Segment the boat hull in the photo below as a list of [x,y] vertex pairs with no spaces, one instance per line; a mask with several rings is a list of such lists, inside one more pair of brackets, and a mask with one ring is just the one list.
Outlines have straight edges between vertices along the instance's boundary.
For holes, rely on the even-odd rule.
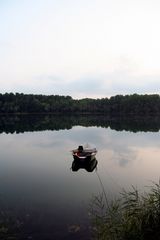
[[94,159],[95,159],[95,155],[97,154],[91,154],[86,156],[82,156],[75,154],[73,154],[73,157],[75,161],[80,161],[82,162],[86,161],[90,161]]
[[96,148],[88,148],[90,147],[83,148],[83,146],[80,146],[76,149],[72,150],[72,154],[75,161],[82,161],[80,162],[90,161],[94,159],[96,155],[97,151]]

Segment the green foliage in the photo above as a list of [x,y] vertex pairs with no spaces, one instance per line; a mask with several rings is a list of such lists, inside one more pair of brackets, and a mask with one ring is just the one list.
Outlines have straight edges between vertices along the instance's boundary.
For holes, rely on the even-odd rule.
[[140,194],[136,188],[132,187],[132,191],[127,191],[123,190],[119,199],[107,204],[103,194],[98,197],[95,197],[91,205],[91,212],[93,227],[93,231],[95,239],[104,240],[144,240],[148,239],[151,240],[156,239],[160,239],[160,183],[158,184],[154,183],[150,188],[150,191],[143,194]]
[[0,94],[0,114],[23,113],[64,113],[68,114],[72,113],[76,113],[87,114],[85,113],[94,114],[104,114],[111,117],[124,116],[151,116],[160,115],[160,96],[155,94],[151,95],[140,95],[136,94],[130,95],[124,95],[126,96],[120,95],[114,96],[109,99],[107,98],[97,99],[93,99],[87,98],[79,100],[74,100],[69,96],[49,95],[51,96],[43,95],[38,95],[18,93],[15,94],[11,93],[7,93],[3,94]]

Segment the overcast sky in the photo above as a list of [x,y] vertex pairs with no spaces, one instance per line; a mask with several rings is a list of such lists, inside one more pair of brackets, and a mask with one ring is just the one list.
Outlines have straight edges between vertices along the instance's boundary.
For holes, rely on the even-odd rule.
[[50,94],[69,95],[75,98],[91,97],[96,98],[107,97],[118,94],[147,93],[160,93],[160,0],[0,0],[0,92],[18,92],[40,94]]

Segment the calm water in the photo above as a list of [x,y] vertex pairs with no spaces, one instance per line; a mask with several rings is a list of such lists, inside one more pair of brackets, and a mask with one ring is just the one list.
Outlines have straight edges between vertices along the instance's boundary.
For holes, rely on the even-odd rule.
[[[151,181],[159,181],[160,173],[160,135],[158,129],[151,125],[145,132],[137,128],[134,132],[132,127],[130,131],[126,131],[121,127],[115,127],[118,131],[104,126],[104,119],[101,127],[100,121],[90,123],[86,123],[86,119],[82,121],[75,120],[74,123],[69,120],[56,119],[45,126],[46,119],[39,122],[36,120],[25,120],[23,125],[23,118],[20,122],[18,118],[8,120],[6,125],[6,120],[1,121],[0,126],[1,131],[0,138],[0,204],[1,208],[0,217],[4,223],[5,230],[0,233],[5,236],[16,236],[15,239],[47,239],[90,239],[90,224],[88,210],[92,196],[97,195],[103,191],[99,179],[100,177],[109,198],[117,195],[122,188],[128,188],[132,185],[142,188],[147,185],[151,185]],[[98,151],[96,158],[98,163],[96,168],[92,172],[88,172],[85,168],[73,172],[71,168],[73,160],[70,150],[84,143],[89,143],[96,146]],[[58,121],[63,123],[59,128]]]

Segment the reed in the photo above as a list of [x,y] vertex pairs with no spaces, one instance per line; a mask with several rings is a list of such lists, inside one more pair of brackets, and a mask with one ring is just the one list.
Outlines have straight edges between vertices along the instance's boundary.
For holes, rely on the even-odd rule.
[[141,193],[133,185],[130,191],[122,190],[119,198],[112,201],[107,201],[106,194],[102,193],[97,197],[93,197],[91,204],[90,209],[92,224],[93,238],[100,240],[142,240],[147,239],[151,240],[160,239],[160,183],[152,183],[147,192]]

